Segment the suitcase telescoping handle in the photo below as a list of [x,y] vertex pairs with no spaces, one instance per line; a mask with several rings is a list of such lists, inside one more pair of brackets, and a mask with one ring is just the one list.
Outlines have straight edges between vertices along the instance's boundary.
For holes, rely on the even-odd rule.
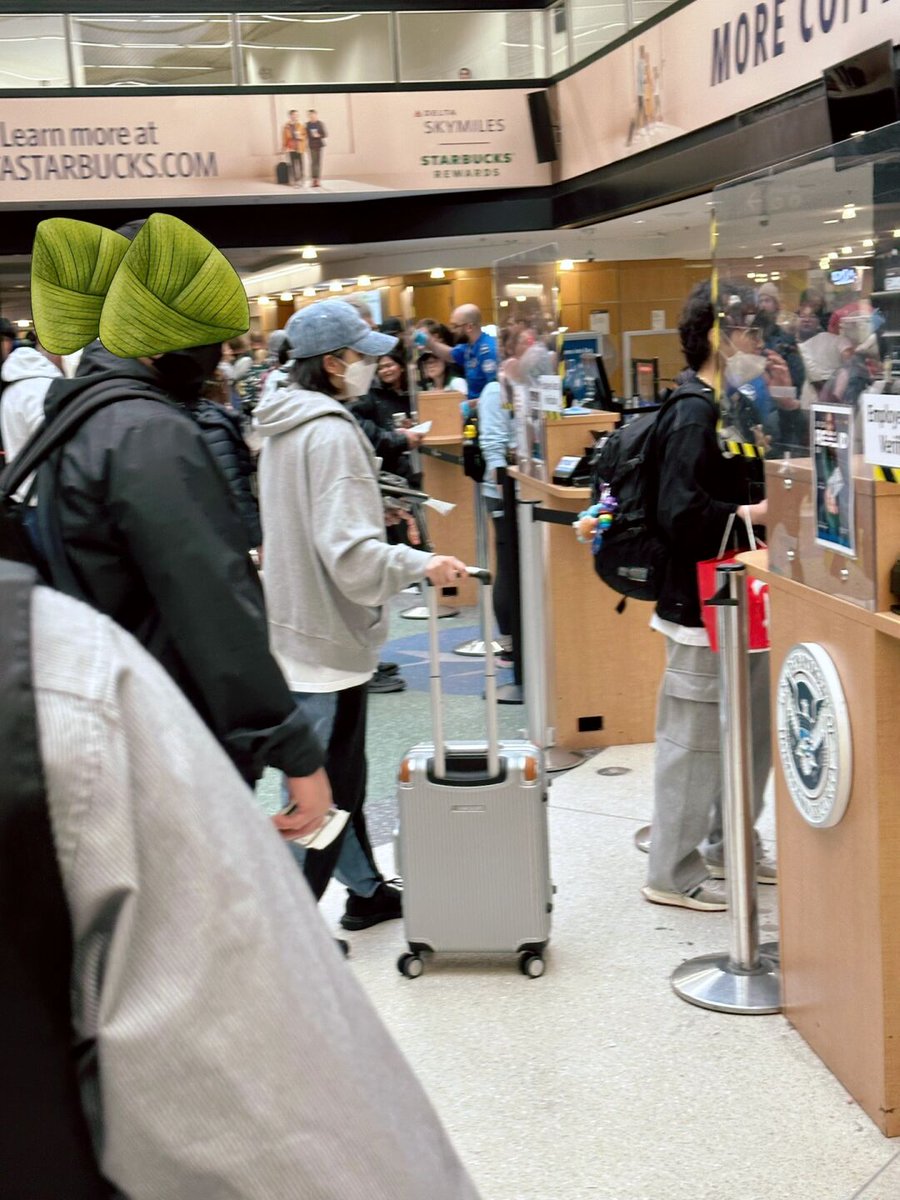
[[[485,648],[485,686],[488,778],[495,779],[499,774],[499,747],[496,672],[493,645],[492,578],[490,571],[476,567],[467,567],[467,574],[481,583],[479,599],[481,635]],[[435,588],[429,584],[425,589],[428,610],[430,678],[430,689],[434,750],[434,776],[439,779],[446,776],[446,751],[443,729],[443,702],[441,684],[439,635],[437,610],[438,600]]]

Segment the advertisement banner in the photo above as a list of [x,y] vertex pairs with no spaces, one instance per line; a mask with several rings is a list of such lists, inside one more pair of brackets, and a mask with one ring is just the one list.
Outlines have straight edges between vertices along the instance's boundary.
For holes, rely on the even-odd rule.
[[900,470],[900,396],[865,392],[860,398],[859,402],[864,422],[864,454],[866,464]]
[[71,202],[283,197],[302,199],[323,194],[364,194],[529,187],[550,183],[549,166],[536,163],[525,90],[451,92],[243,95],[51,97],[5,98],[0,101],[0,206]]
[[718,121],[817,80],[824,68],[886,40],[896,41],[900,24],[900,0],[759,0],[696,0],[557,85],[562,143],[559,178],[572,178]]

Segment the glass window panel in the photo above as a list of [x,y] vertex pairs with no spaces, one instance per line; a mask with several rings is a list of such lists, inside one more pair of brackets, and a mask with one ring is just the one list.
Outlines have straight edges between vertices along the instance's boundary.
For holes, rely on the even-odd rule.
[[227,13],[184,15],[94,15],[73,17],[73,54],[77,86],[95,87],[233,85],[231,18]]
[[570,18],[572,22],[572,39],[574,60],[579,62],[628,32],[626,0],[602,3],[586,0],[570,0]]
[[400,79],[407,82],[471,80],[475,81],[520,78],[542,78],[545,72],[541,14],[536,12],[475,11],[471,12],[415,12],[398,14],[400,53]]
[[549,74],[554,75],[566,69],[569,65],[568,39],[567,32],[568,13],[565,0],[562,0],[547,11],[547,38],[549,46]]
[[66,49],[63,17],[59,15],[36,16],[26,15],[11,15],[0,18],[0,87],[32,89],[40,87],[67,87],[71,86]]
[[242,14],[239,19],[245,82],[250,85],[377,82],[394,81],[390,44],[390,16],[386,13],[311,13],[304,15],[278,13],[274,14]]
[[632,0],[633,22],[635,26],[655,16],[672,5],[673,0]]

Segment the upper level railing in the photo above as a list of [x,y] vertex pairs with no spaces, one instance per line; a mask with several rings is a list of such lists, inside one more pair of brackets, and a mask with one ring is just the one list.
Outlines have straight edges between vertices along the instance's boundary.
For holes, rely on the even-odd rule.
[[508,10],[368,12],[238,12],[17,14],[0,16],[0,89],[33,92],[41,88],[249,87],[371,85],[395,83],[492,82],[549,78],[580,62],[671,6],[672,0],[610,0],[601,4],[580,0],[559,0],[549,8]]

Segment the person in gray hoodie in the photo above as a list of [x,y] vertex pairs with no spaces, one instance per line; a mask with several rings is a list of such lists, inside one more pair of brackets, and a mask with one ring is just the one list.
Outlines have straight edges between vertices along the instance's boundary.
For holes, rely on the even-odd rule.
[[333,872],[350,889],[342,927],[358,930],[401,915],[401,892],[384,880],[374,862],[363,815],[366,779],[365,736],[367,683],[375,671],[389,623],[384,603],[410,585],[427,577],[434,586],[452,586],[467,568],[459,559],[387,543],[375,454],[346,404],[369,390],[377,358],[395,347],[396,338],[373,331],[346,301],[324,300],[293,314],[286,327],[291,360],[288,385],[269,395],[256,409],[255,420],[262,443],[259,478],[265,557],[264,579],[272,650],[298,703],[326,746],[326,767],[336,805],[352,814],[346,829],[326,850],[297,853],[314,894],[321,897]]

